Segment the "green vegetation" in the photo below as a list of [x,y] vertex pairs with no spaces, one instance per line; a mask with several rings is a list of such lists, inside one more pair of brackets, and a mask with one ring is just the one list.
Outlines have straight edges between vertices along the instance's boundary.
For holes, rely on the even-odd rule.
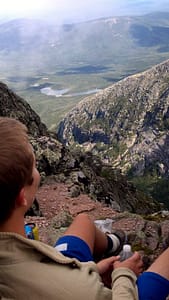
[[141,242],[139,243],[132,244],[132,249],[133,253],[135,251],[143,251],[144,253],[144,255],[151,255],[155,252],[147,246],[142,245]]
[[164,203],[165,207],[167,207],[169,210],[169,179],[167,178],[160,178],[156,176],[154,176],[150,174],[145,174],[147,175],[131,178],[131,176],[130,175],[130,179],[133,183],[138,189],[139,190],[151,196],[156,200],[161,203]]

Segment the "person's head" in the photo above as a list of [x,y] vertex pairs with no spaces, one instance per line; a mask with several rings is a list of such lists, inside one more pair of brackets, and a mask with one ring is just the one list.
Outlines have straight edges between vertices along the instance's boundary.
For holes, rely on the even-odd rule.
[[32,203],[37,189],[39,184],[40,177],[38,172],[35,166],[35,159],[32,148],[29,142],[27,132],[27,128],[20,122],[14,119],[5,117],[0,117],[0,224],[2,224],[7,220],[8,220],[14,210],[19,206],[23,207],[23,214],[30,207]]

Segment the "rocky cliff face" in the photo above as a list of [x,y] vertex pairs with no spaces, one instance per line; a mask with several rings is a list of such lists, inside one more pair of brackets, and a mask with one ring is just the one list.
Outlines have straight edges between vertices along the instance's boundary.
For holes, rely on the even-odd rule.
[[13,117],[18,119],[27,125],[30,135],[30,140],[35,151],[38,167],[41,174],[42,180],[49,176],[53,176],[56,180],[68,183],[69,185],[72,196],[76,196],[80,193],[87,193],[94,199],[96,199],[114,207],[119,211],[127,210],[132,212],[145,213],[150,213],[159,210],[160,208],[159,204],[153,201],[151,197],[147,197],[136,190],[132,184],[126,181],[125,177],[117,173],[111,168],[104,166],[99,158],[98,158],[91,153],[71,152],[49,133],[45,125],[41,123],[39,116],[37,115],[25,101],[9,90],[7,86],[0,82],[0,115],[3,116]]
[[156,170],[157,176],[169,176],[169,138],[168,134],[169,124],[169,60],[152,68],[145,72],[128,77],[125,79],[116,83],[95,95],[86,98],[77,105],[65,118],[60,124],[58,132],[59,140],[69,145],[89,150],[101,157],[102,161],[110,163],[113,167],[117,167],[126,173],[130,171],[135,175],[144,175],[147,170]]
[[18,119],[22,122],[28,127],[29,133],[33,135],[33,136],[37,136],[45,134],[47,134],[47,129],[45,125],[41,122],[40,118],[31,107],[25,100],[18,96],[4,84],[5,83],[0,82],[0,116],[4,116]]

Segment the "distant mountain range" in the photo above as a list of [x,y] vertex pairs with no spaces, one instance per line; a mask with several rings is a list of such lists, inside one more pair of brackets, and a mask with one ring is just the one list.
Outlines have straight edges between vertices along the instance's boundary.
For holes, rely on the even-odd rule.
[[[105,18],[76,24],[65,24],[62,26],[52,26],[43,21],[26,19],[19,19],[6,22],[0,23],[0,64],[1,68],[0,79],[28,101],[49,127],[57,125],[64,115],[69,110],[83,98],[77,95],[84,94],[90,90],[94,90],[106,88],[111,84],[132,74],[148,69],[148,68],[169,58],[169,13],[155,13],[142,16],[116,17]],[[55,92],[51,95],[42,95],[41,89],[50,87],[52,90],[68,90],[70,94],[75,96],[69,97],[65,94],[55,101]]]
[[169,60],[168,60],[142,73],[130,76],[112,85],[95,95],[86,98],[77,105],[73,110],[69,112],[65,118],[60,124],[58,134],[59,139],[70,147],[83,149],[85,151],[89,151],[100,156],[103,162],[119,169],[140,184],[142,189],[147,185],[152,194],[159,200],[163,198],[163,193],[165,193],[165,201],[169,204],[169,200],[168,196],[169,190],[169,101]]
[[[66,24],[62,26],[52,26],[43,21],[38,20],[18,19],[0,24],[0,51],[1,55],[9,54],[15,55],[19,58],[22,54],[23,63],[27,63],[27,67],[31,61],[27,61],[28,57],[41,55],[44,61],[44,67],[46,62],[50,67],[57,68],[58,66],[65,66],[69,69],[73,65],[97,64],[98,65],[113,64],[117,65],[123,62],[123,59],[132,57],[137,54],[146,54],[146,50],[150,51],[150,47],[154,53],[162,53],[169,52],[168,44],[169,30],[169,13],[155,13],[142,16],[133,17],[116,17],[101,19],[75,24]],[[26,55],[25,59],[23,55]],[[37,66],[38,69],[38,61]]]

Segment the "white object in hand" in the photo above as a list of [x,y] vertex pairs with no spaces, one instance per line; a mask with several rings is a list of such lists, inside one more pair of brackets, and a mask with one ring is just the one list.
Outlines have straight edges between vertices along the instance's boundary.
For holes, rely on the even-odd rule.
[[133,255],[133,253],[131,249],[131,245],[127,244],[125,244],[124,243],[123,248],[120,254],[120,261],[123,261],[129,258]]

